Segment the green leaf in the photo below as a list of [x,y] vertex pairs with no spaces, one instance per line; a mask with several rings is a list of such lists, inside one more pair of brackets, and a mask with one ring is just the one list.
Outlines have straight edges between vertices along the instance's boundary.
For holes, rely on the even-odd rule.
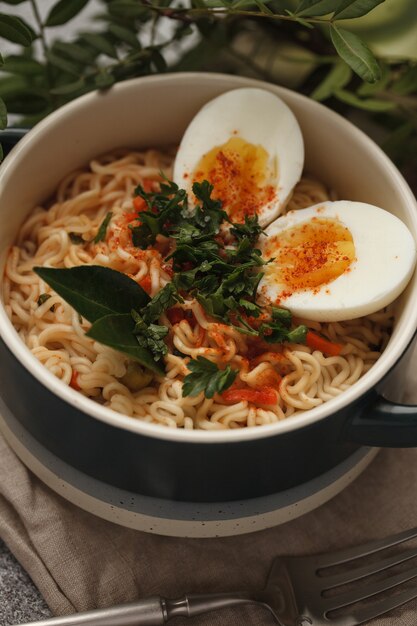
[[3,160],[4,156],[3,149],[0,143],[0,163]]
[[381,146],[386,153],[393,159],[397,159],[400,157],[404,157],[405,152],[404,148],[408,145],[412,148],[413,144],[410,140],[410,138],[415,131],[415,127],[413,122],[408,121],[401,124],[385,139]]
[[44,69],[43,65],[37,61],[31,58],[27,58],[23,56],[10,55],[4,59],[4,65],[2,69],[6,72],[23,75],[32,76],[43,73]]
[[141,312],[143,319],[147,325],[157,320],[165,310],[177,303],[182,303],[183,299],[177,292],[176,285],[172,282],[170,282],[161,289],[152,299]]
[[140,50],[141,49],[141,45],[135,33],[130,30],[115,23],[111,23],[108,28],[109,32],[117,39],[122,42],[132,47],[132,48]]
[[5,104],[3,100],[0,97],[0,130],[4,130],[7,126],[7,109]]
[[44,109],[37,113],[30,113],[24,114],[24,116],[20,118],[19,122],[19,126],[23,128],[30,128],[36,125],[40,121],[47,115],[51,113],[53,109],[50,104]]
[[264,233],[264,229],[260,226],[257,214],[252,217],[245,215],[245,219],[244,223],[237,224],[233,224],[229,232],[240,241],[241,240],[247,238],[251,243],[255,243],[261,234]]
[[91,64],[96,59],[98,52],[95,48],[93,49],[87,45],[81,45],[76,43],[58,42],[54,42],[52,49],[52,51],[73,61],[84,64]]
[[46,97],[37,93],[28,87],[26,91],[23,91],[17,95],[10,97],[4,97],[9,113],[20,114],[24,115],[31,114],[44,113],[48,108],[49,103]]
[[60,269],[41,267],[34,267],[34,272],[62,297],[81,315],[91,322],[95,322],[102,317],[113,314],[125,313],[130,315],[131,309],[139,309],[147,304],[150,299],[147,293],[133,280],[124,274],[105,267],[92,265],[75,267],[70,269]]
[[115,314],[102,317],[95,322],[86,334],[93,339],[99,342],[123,353],[134,359],[145,367],[158,374],[164,374],[164,368],[156,362],[152,353],[139,345],[136,337],[133,332],[135,325],[131,314]]
[[291,326],[292,320],[292,315],[290,311],[286,309],[279,307],[272,306],[271,312],[272,314],[272,318],[275,322],[279,322],[288,328]]
[[46,52],[46,57],[50,64],[64,72],[79,77],[81,73],[81,69],[79,63],[78,65],[72,62],[65,59],[51,51]]
[[167,69],[167,64],[164,58],[158,49],[153,49],[152,51],[151,60],[155,67],[158,72],[162,73],[166,71]]
[[304,325],[300,325],[288,332],[286,340],[291,343],[306,343],[306,338],[308,331],[308,327]]
[[116,17],[131,18],[140,18],[149,13],[149,10],[142,6],[135,0],[114,0],[108,4],[108,10],[110,14]]
[[97,88],[102,89],[106,89],[112,86],[115,82],[115,78],[110,72],[106,71],[103,68],[103,70],[99,72],[95,78],[95,84]]
[[285,8],[285,12],[290,16],[298,23],[303,26],[307,28],[312,29],[314,28],[312,24],[311,24],[305,19],[304,19],[293,12]]
[[112,212],[108,212],[105,217],[99,228],[97,233],[93,240],[94,243],[96,244],[100,242],[105,240],[108,225],[113,215],[113,213]]
[[395,109],[397,105],[393,102],[382,100],[370,98],[366,99],[362,99],[358,97],[354,94],[350,92],[341,89],[335,91],[335,96],[341,101],[352,106],[368,111],[377,112],[384,112],[389,111]]
[[331,26],[330,33],[333,44],[340,57],[364,80],[370,82],[374,82],[381,77],[381,70],[377,61],[365,43],[355,34],[335,26]]
[[343,62],[337,62],[331,69],[320,85],[310,94],[312,98],[318,101],[322,101],[332,96],[335,91],[336,90],[343,87],[349,83],[352,76],[352,72],[349,66]]
[[392,78],[391,72],[389,66],[382,61],[380,61],[381,73],[381,78],[373,83],[368,83],[364,82],[357,90],[356,92],[360,97],[364,97],[373,96],[385,90],[385,89],[390,82]]
[[417,66],[414,65],[408,68],[398,79],[391,87],[392,91],[400,95],[407,95],[412,94],[417,92]]
[[86,42],[91,46],[96,49],[101,53],[112,58],[118,59],[117,51],[114,46],[104,34],[83,32],[80,36],[82,40]]
[[386,0],[356,0],[350,3],[346,8],[341,8],[334,13],[334,18],[339,20],[344,19],[348,19],[357,18],[365,15],[371,11],[377,6]]
[[164,339],[169,332],[167,327],[160,325],[151,323],[148,325],[139,313],[132,309],[131,315],[135,324],[133,332],[139,345],[143,348],[149,350],[152,354],[155,361],[159,361],[169,351]]
[[46,19],[45,24],[46,27],[53,27],[62,25],[66,23],[76,16],[87,4],[89,0],[59,0],[51,9]]
[[354,4],[357,0],[301,0],[301,1],[297,8],[295,15],[311,17],[317,17],[334,13],[334,12],[343,10],[350,5]]
[[36,36],[31,27],[20,17],[8,15],[0,13],[0,37],[17,44],[25,46],[29,46],[34,40]]
[[259,329],[259,331],[264,341],[273,344],[286,342],[297,343],[305,343],[308,330],[307,326],[301,325],[291,330],[288,329],[288,325],[279,320],[277,320],[270,323],[262,324]]
[[10,98],[20,94],[26,91],[28,87],[26,79],[22,76],[15,75],[17,76],[8,76],[0,79],[0,96],[4,99]]
[[270,15],[274,15],[274,13],[266,4],[260,0],[254,0],[254,1],[258,8],[262,13]]
[[56,95],[69,95],[78,91],[85,86],[85,79],[81,78],[79,80],[51,89],[49,93]]
[[255,317],[259,317],[261,308],[256,304],[245,299],[240,299],[239,302],[239,306],[244,310],[247,315]]
[[221,393],[232,385],[238,373],[238,370],[232,370],[228,365],[224,370],[220,370],[216,364],[203,357],[199,356],[196,360],[192,360],[186,365],[191,373],[184,378],[183,386],[182,390],[183,396],[196,396],[203,390],[206,398],[212,398],[215,393]]

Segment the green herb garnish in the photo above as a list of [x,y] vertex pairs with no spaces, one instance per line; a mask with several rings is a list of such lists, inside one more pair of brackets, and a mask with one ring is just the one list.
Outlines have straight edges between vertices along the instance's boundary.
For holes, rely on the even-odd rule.
[[39,276],[80,314],[92,323],[107,315],[122,313],[129,313],[133,309],[140,309],[150,301],[149,295],[134,281],[126,275],[112,269],[100,266],[89,266],[85,265],[68,269],[39,267],[34,267],[34,272]]
[[299,343],[305,343],[308,330],[307,326],[301,325],[292,330],[290,330],[292,319],[292,313],[286,309],[277,307],[272,307],[271,313],[272,321],[262,324],[259,329],[259,333],[266,342],[271,343],[280,343],[284,342]]
[[[46,293],[42,293],[38,298],[37,303],[38,306],[40,306],[45,303],[45,302],[51,298],[51,295]],[[55,309],[55,305],[52,305],[50,308],[50,309],[53,313]]]
[[[193,191],[198,203],[193,210],[189,209],[185,191],[170,181],[162,182],[160,191],[148,193],[138,186],[136,193],[145,199],[149,210],[140,213],[141,225],[132,227],[132,241],[137,241],[142,248],[154,243],[158,235],[170,236],[177,244],[165,261],[172,260],[174,271],[173,279],[152,298],[134,281],[124,274],[101,266],[82,266],[70,269],[34,268],[35,272],[84,317],[93,324],[87,335],[128,355],[152,371],[162,373],[163,369],[159,363],[169,350],[165,341],[169,329],[158,323],[160,316],[169,308],[184,301],[182,293],[195,297],[209,315],[247,335],[261,338],[270,343],[293,342],[305,342],[307,329],[304,325],[291,330],[292,317],[290,311],[272,306],[270,316],[257,327],[252,320],[260,317],[261,308],[255,301],[264,263],[260,250],[255,247],[257,237],[263,232],[256,217],[246,218],[244,224],[231,223],[218,200],[211,198],[213,187],[206,181],[193,184]],[[190,372],[184,382],[184,395],[194,395],[203,390],[207,398],[231,386],[237,372],[228,367],[220,371],[216,365],[203,357],[189,363]],[[95,240],[103,238],[112,215],[109,211],[101,226]],[[229,224],[230,236],[227,247],[220,232],[223,224]]]
[[180,190],[174,182],[168,181],[160,184],[160,191],[147,193],[140,184],[136,189],[134,194],[143,198],[146,202],[148,209],[147,211],[141,211],[140,216],[141,225],[135,226],[131,226],[133,244],[138,247],[145,249],[149,246],[154,244],[158,233],[169,237],[172,226],[182,219],[186,219],[188,212],[187,195],[185,190]]
[[105,240],[108,225],[113,215],[113,213],[112,212],[108,212],[100,226],[96,235],[92,241],[96,244],[100,242]]
[[81,245],[87,243],[88,243],[80,234],[73,232],[69,232],[68,235],[70,239],[71,242],[76,245]]
[[151,323],[147,324],[142,316],[134,310],[132,310],[131,314],[135,324],[133,331],[139,345],[143,348],[151,352],[155,361],[159,361],[168,351],[167,346],[163,340],[168,333],[168,329],[167,327]]
[[165,310],[177,303],[181,303],[185,300],[178,294],[176,286],[171,282],[164,286],[141,311],[143,318],[145,324],[150,324],[158,319]]
[[222,370],[218,368],[216,364],[199,355],[196,360],[192,360],[186,365],[191,372],[184,379],[182,392],[184,396],[196,396],[203,390],[206,398],[212,398],[215,393],[221,393],[232,385],[238,373],[238,370],[233,370],[228,366]]
[[239,241],[243,241],[248,240],[252,244],[256,243],[260,235],[264,233],[264,229],[260,225],[257,218],[257,215],[251,217],[245,216],[245,222],[242,224],[234,224],[230,230],[231,234],[235,236]]
[[164,374],[164,368],[160,365],[152,352],[138,342],[136,335],[134,333],[135,323],[130,312],[127,314],[118,314],[105,316],[97,320],[86,334],[90,337],[101,343],[121,352],[132,358],[148,369],[158,374]]

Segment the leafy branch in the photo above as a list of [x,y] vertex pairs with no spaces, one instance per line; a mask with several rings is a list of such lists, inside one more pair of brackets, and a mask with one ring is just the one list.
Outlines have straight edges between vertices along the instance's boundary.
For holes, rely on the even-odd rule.
[[[294,67],[289,73],[302,76],[297,84],[290,85],[345,114],[358,110],[384,129],[384,147],[399,164],[410,168],[416,159],[417,129],[417,68],[415,62],[404,58],[377,59],[364,40],[344,24],[346,20],[358,21],[387,0],[187,0],[185,5],[176,0],[101,0],[101,12],[71,39],[64,41],[56,39],[55,28],[69,22],[88,5],[89,0],[58,0],[51,7],[45,18],[41,17],[40,0],[4,0],[3,5],[10,5],[10,12],[0,12],[0,37],[19,46],[19,52],[0,58],[0,130],[7,127],[7,113],[20,116],[19,126],[31,126],[64,103],[91,90],[109,88],[116,82],[139,76],[168,71],[211,70],[239,73],[285,84],[285,77],[274,69],[281,64]],[[29,23],[13,13],[12,5],[26,4],[31,7],[33,18]],[[163,38],[159,28],[161,20],[170,21],[169,35]]]

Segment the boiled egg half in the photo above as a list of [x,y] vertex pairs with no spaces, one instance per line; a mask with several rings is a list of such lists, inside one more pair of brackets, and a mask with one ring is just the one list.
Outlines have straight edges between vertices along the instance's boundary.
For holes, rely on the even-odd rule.
[[275,219],[283,210],[295,185],[301,177],[304,161],[304,148],[301,130],[293,113],[279,97],[268,91],[257,88],[243,88],[226,92],[206,104],[195,116],[186,130],[178,150],[174,165],[173,178],[180,188],[186,188],[192,206],[195,199],[192,192],[192,183],[207,180],[214,186],[213,197],[221,200],[224,209],[234,222],[244,222],[245,216],[257,214],[261,225],[265,226]]
[[416,244],[409,230],[402,221],[387,211],[367,203],[348,201],[329,201],[304,209],[290,212],[274,221],[266,230],[260,241],[263,258],[270,262],[263,267],[264,275],[259,285],[258,294],[262,302],[290,309],[295,316],[318,321],[338,321],[356,318],[376,312],[390,303],[404,290],[413,272],[416,261]]

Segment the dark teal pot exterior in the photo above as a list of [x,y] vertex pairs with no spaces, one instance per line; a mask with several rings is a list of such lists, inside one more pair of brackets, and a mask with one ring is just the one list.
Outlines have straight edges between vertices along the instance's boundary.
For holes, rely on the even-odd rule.
[[[212,444],[167,441],[138,434],[109,425],[73,407],[51,392],[29,373],[0,340],[1,388],[2,399],[13,415],[36,440],[58,457],[85,474],[111,485],[142,495],[158,498],[191,502],[216,502],[248,499],[279,492],[304,483],[331,469],[348,457],[363,443],[370,445],[399,445],[395,437],[403,438],[403,445],[417,445],[417,422],[414,410],[412,423],[399,429],[383,420],[375,408],[380,401],[375,390],[338,412],[307,427],[269,437],[239,442]],[[415,441],[410,441],[410,427]]]

